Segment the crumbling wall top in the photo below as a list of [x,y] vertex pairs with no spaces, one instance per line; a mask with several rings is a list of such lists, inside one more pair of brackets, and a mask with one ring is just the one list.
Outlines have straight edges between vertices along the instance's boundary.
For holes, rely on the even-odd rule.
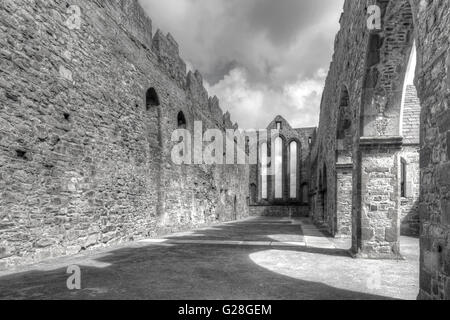
[[155,34],[153,38],[152,45],[152,49],[157,56],[160,64],[163,69],[184,89],[186,82],[186,74],[187,70],[186,63],[180,58],[179,53],[179,48],[177,43],[174,39],[170,34],[164,35],[160,29]]
[[151,49],[152,39],[152,21],[145,12],[137,0],[115,0],[111,1],[106,1],[102,2],[102,5],[108,7],[110,16],[114,20],[133,37],[147,47]]

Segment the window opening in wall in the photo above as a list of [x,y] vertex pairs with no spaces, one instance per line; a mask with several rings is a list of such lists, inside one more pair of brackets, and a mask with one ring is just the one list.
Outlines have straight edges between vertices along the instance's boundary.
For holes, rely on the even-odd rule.
[[277,130],[282,130],[282,123],[281,122],[277,122],[276,125]]
[[186,129],[187,127],[187,122],[185,116],[183,112],[179,112],[178,116],[177,117],[178,128],[181,129]]
[[407,164],[405,160],[403,158],[401,161],[401,197],[405,198],[406,196],[407,198]]
[[159,106],[160,105],[160,101],[157,93],[155,89],[153,88],[151,88],[147,90],[146,97],[146,104],[147,110],[148,110],[153,107]]

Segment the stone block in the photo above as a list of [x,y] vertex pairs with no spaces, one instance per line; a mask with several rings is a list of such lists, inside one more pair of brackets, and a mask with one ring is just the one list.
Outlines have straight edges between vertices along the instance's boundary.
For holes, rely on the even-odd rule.
[[423,168],[427,168],[431,163],[432,159],[432,155],[433,151],[432,148],[426,147],[425,147],[421,150],[420,163],[420,167]]
[[419,208],[420,220],[422,221],[426,221],[430,220],[430,210],[427,204],[423,203],[421,203],[419,204]]
[[390,227],[392,228],[386,228],[385,231],[385,240],[388,242],[394,242],[398,241],[399,237],[399,232],[397,228]]
[[375,234],[375,233],[373,228],[366,227],[361,229],[361,233],[362,239],[367,241],[368,240],[372,240],[374,238]]

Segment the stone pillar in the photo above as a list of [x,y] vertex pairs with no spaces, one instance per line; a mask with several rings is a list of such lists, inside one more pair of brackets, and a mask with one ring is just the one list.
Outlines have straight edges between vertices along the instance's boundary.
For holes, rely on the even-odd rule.
[[360,213],[357,218],[353,220],[353,230],[357,230],[353,242],[352,251],[355,256],[363,258],[375,258],[398,259],[400,255],[399,239],[400,235],[400,208],[399,155],[402,145],[402,137],[362,137],[360,144],[361,169],[360,174],[360,188],[359,192],[361,201],[359,209]]
[[352,163],[337,163],[336,166],[336,177],[337,181],[336,190],[336,233],[335,237],[346,237],[351,236],[352,232],[352,197],[353,165]]

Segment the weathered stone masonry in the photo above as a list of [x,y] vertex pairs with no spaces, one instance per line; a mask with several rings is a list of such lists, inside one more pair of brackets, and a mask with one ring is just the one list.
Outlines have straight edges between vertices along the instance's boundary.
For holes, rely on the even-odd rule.
[[[223,115],[217,98],[209,98],[198,72],[186,74],[186,65],[180,57],[178,46],[173,38],[158,31],[152,36],[152,23],[135,0],[86,1],[0,0],[0,268],[37,261],[50,257],[76,253],[84,249],[154,236],[177,230],[248,216],[248,166],[176,166],[171,162],[172,132],[180,126],[179,119],[184,119],[189,130],[193,130],[194,121],[202,121],[204,128],[236,128],[228,115]],[[67,22],[73,15],[72,4],[81,7],[80,28],[69,28]]]
[[[318,134],[311,151],[311,189],[313,216],[326,224],[335,235],[339,229],[337,213],[340,205],[336,190],[339,185],[339,164],[336,160],[338,131],[341,97],[348,91],[351,119],[350,129],[352,138],[351,164],[344,169],[352,172],[352,191],[351,208],[353,254],[363,257],[395,257],[401,254],[399,238],[401,228],[409,230],[417,228],[417,204],[401,197],[402,190],[401,177],[402,160],[412,163],[409,194],[417,193],[416,188],[420,183],[420,197],[418,205],[420,216],[421,250],[421,261],[420,298],[450,299],[450,113],[448,100],[450,91],[450,5],[449,1],[413,0],[354,1],[346,0],[341,22],[341,29],[336,38],[334,55],[323,96]],[[414,39],[418,55],[415,84],[420,102],[420,182],[416,176],[417,169],[415,153],[418,149],[416,133],[412,135],[407,123],[417,121],[415,110],[408,110],[408,102],[402,112],[401,104],[404,80],[408,59]],[[367,7],[375,3],[382,8],[382,30],[370,30],[367,26]],[[411,210],[412,216],[405,218],[405,210]],[[347,209],[349,200],[344,202]]]

